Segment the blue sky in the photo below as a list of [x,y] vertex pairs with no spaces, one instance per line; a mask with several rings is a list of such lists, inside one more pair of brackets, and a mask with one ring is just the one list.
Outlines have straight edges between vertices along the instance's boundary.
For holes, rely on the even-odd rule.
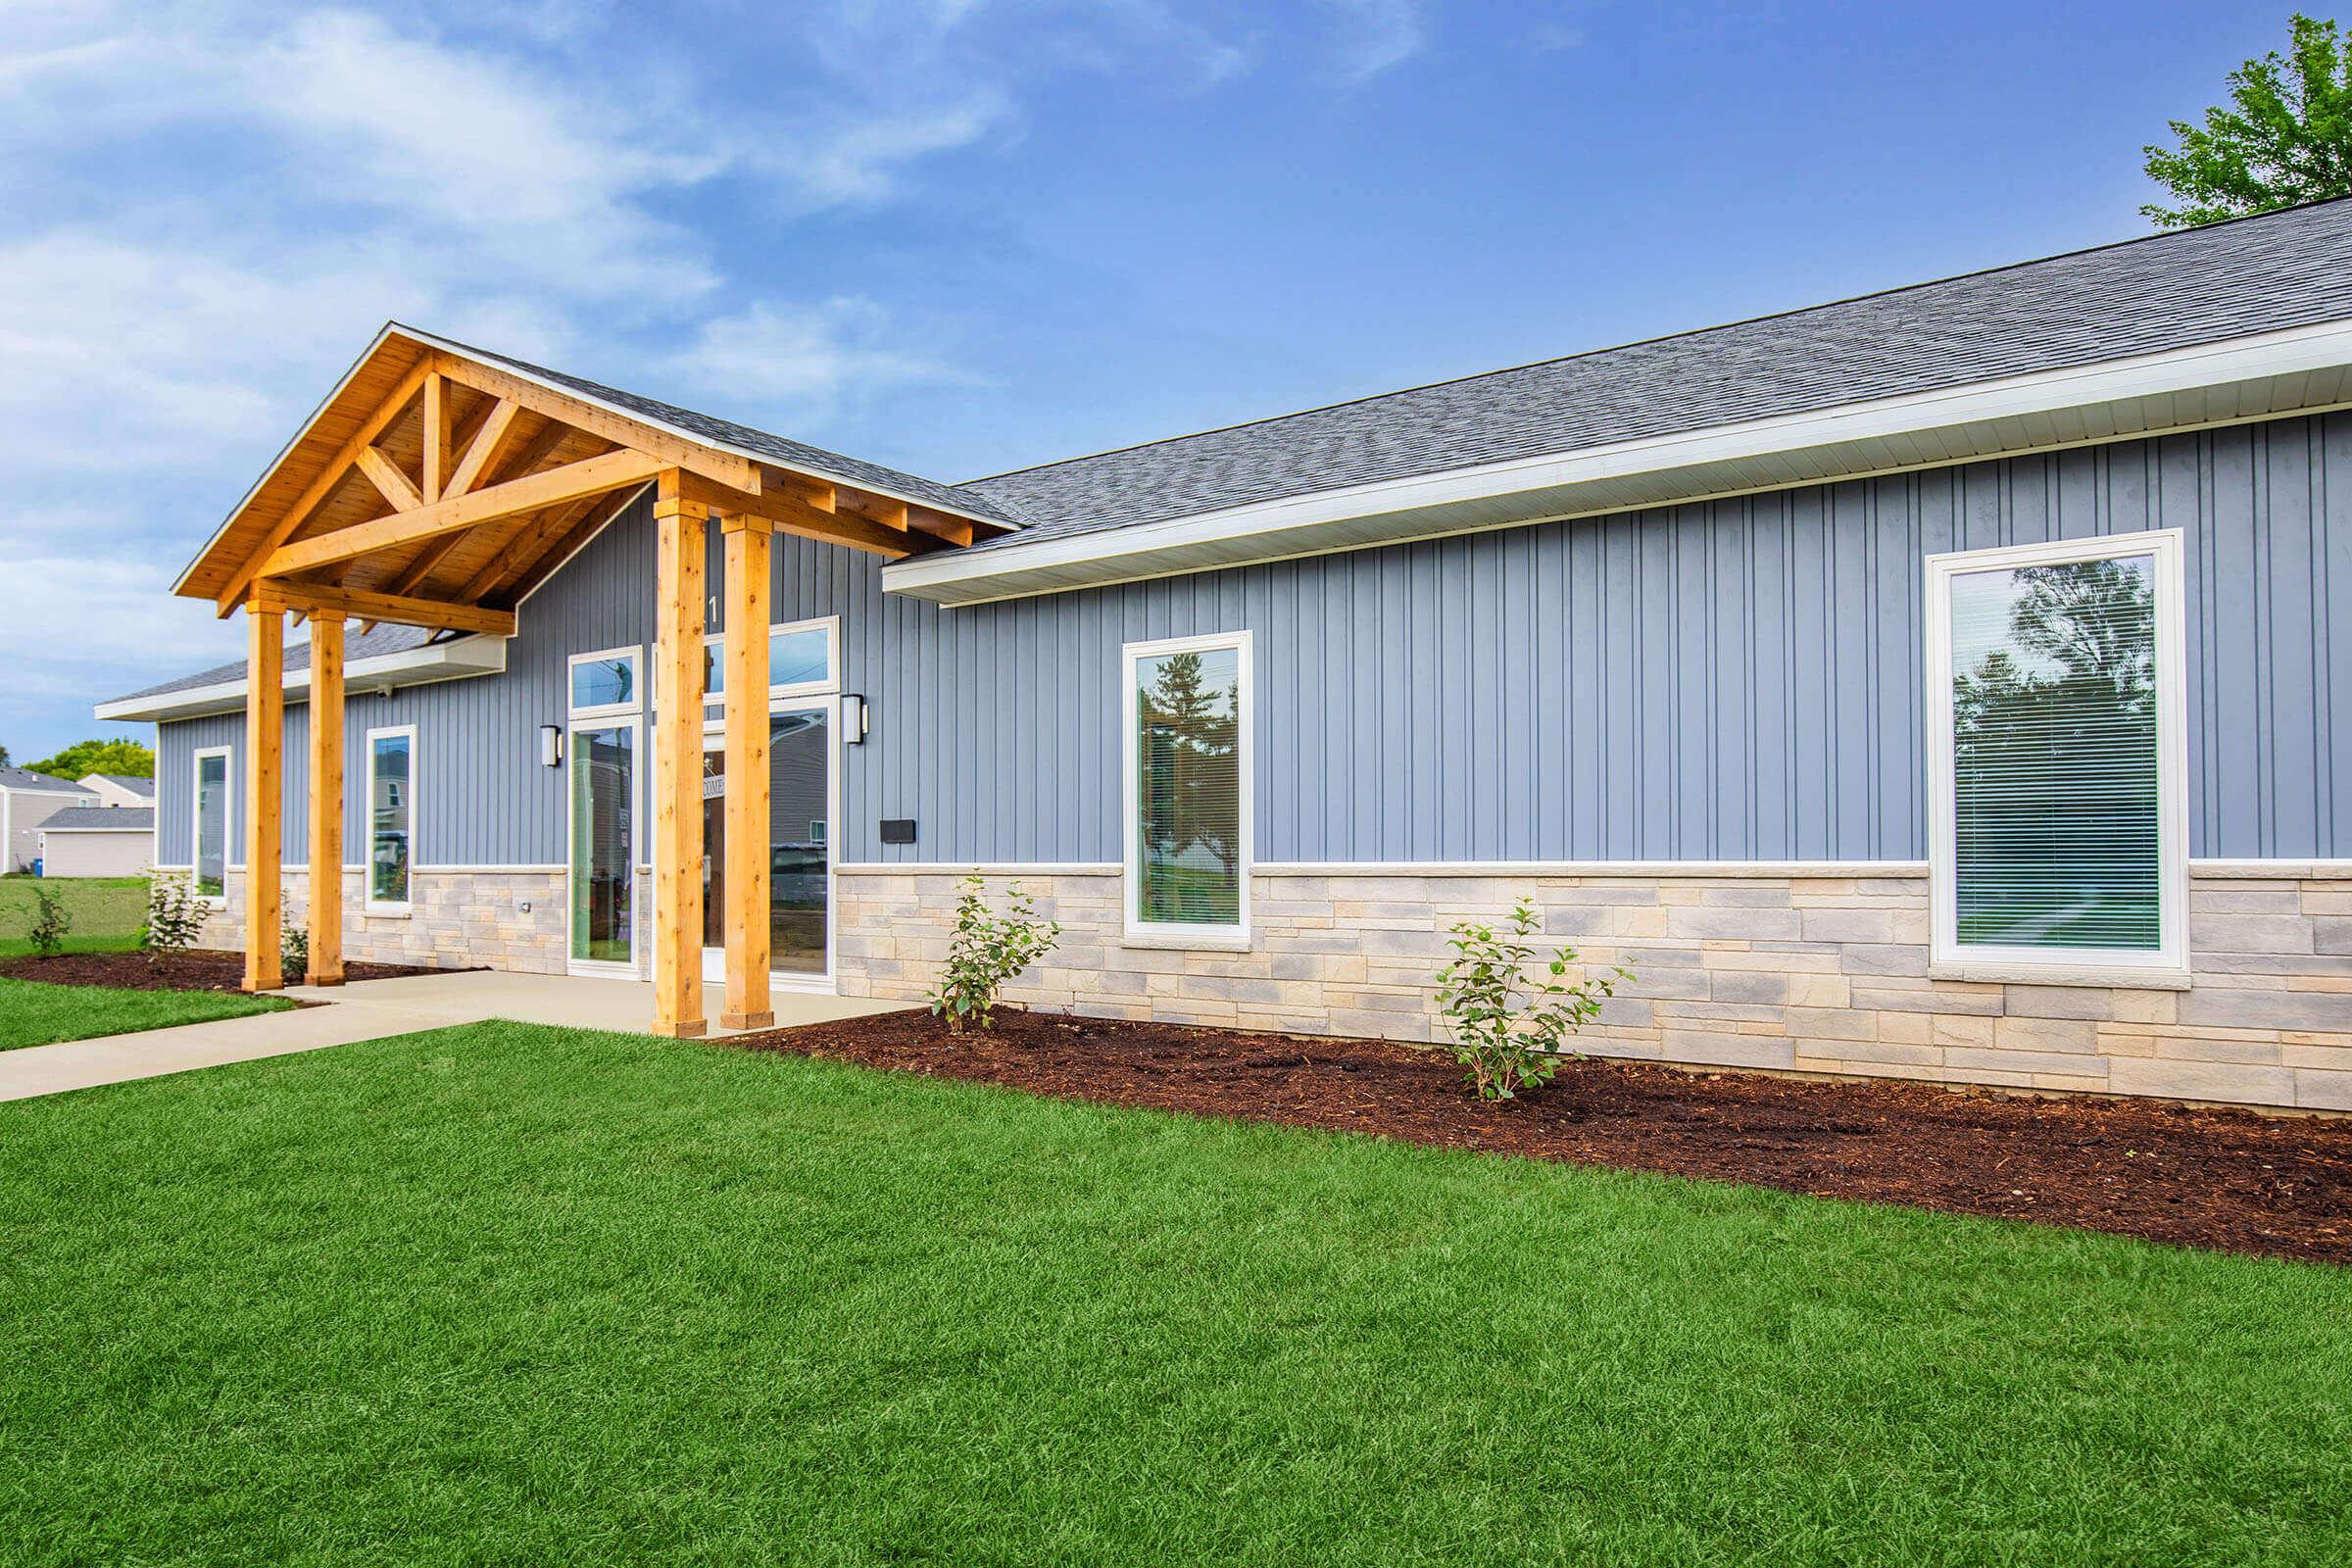
[[1125,0],[840,0],[789,5],[534,3],[310,8],[200,0],[9,0],[0,49],[0,738],[21,763],[91,732],[90,703],[236,654],[239,631],[167,586],[382,320],[390,317],[936,477],[951,480],[2144,233],[2139,147],[2217,98],[2229,68],[2284,40],[2286,8],[2221,3],[1933,6],[1301,0],[1290,5]]

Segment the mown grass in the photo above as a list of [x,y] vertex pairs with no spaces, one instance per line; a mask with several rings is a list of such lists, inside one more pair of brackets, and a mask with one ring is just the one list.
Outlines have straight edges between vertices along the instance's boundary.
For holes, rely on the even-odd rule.
[[119,1034],[283,1009],[293,1004],[281,999],[220,992],[151,991],[53,984],[0,977],[0,1051]]
[[981,1087],[619,1036],[485,1024],[0,1107],[0,1535],[16,1563],[2313,1563],[2352,1561],[2352,1274],[2057,1231],[1027,1098]]
[[24,956],[34,951],[26,933],[36,907],[32,890],[37,886],[64,899],[74,921],[62,947],[68,952],[108,952],[136,951],[146,912],[146,881],[141,878],[66,878],[36,879],[26,875],[0,876],[0,957]]

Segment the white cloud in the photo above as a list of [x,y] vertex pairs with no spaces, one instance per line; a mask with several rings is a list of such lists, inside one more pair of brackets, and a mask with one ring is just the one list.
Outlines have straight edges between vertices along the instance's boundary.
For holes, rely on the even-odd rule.
[[1010,119],[1010,102],[999,91],[978,87],[962,101],[924,113],[909,108],[835,126],[784,133],[755,157],[762,166],[788,178],[803,197],[818,205],[879,201],[895,193],[897,174],[906,164],[972,144]]
[[1420,53],[1427,39],[1419,0],[1322,0],[1341,14],[1338,69],[1342,79],[1351,83],[1365,82]]
[[750,404],[827,407],[842,399],[907,384],[968,382],[971,377],[936,361],[889,347],[891,324],[887,312],[869,300],[842,297],[798,310],[760,303],[742,313],[704,322],[691,348],[662,363],[662,372],[682,383]]

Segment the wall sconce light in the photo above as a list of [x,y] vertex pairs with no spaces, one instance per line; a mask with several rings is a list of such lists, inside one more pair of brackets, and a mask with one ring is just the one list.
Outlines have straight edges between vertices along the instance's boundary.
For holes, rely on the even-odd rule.
[[560,766],[562,761],[562,728],[555,724],[543,724],[538,728],[539,742],[539,758],[542,766],[553,769]]
[[866,737],[869,723],[868,705],[862,694],[843,694],[840,700],[841,708],[842,736],[844,744],[854,745],[862,744]]

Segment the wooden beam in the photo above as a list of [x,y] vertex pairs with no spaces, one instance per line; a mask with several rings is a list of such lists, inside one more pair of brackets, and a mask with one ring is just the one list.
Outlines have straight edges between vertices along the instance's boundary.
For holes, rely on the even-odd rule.
[[492,404],[443,489],[443,496],[462,495],[472,489],[495,462],[522,411],[512,399],[498,399]]
[[342,615],[322,612],[313,616],[309,716],[309,985],[335,986],[343,983],[342,932],[344,671],[345,621]]
[[469,603],[489,603],[509,584],[523,575],[536,562],[539,552],[570,531],[583,516],[602,504],[604,498],[591,498],[560,508],[546,510],[503,539],[491,556],[461,588],[456,597]]
[[271,525],[247,560],[236,570],[216,600],[218,613],[224,617],[242,605],[247,587],[261,572],[262,563],[299,529],[347,475],[360,455],[405,413],[411,401],[418,395],[429,365],[420,363],[409,370],[389,398],[342,445],[277,522]]
[[686,496],[705,505],[712,514],[757,515],[767,518],[777,529],[795,535],[867,550],[894,560],[931,547],[932,541],[905,530],[892,529],[850,511],[819,512],[787,495],[782,485],[757,496],[736,492],[691,475],[683,481]]
[[372,552],[568,502],[652,478],[665,468],[660,461],[641,453],[624,451],[582,460],[402,513],[278,547],[264,565],[264,576],[285,576]]
[[373,592],[265,578],[252,589],[255,601],[282,611],[297,611],[317,616],[334,615],[423,627],[506,636],[514,635],[515,618],[512,612],[494,611],[467,604],[401,597]]
[[730,1029],[763,1029],[774,1024],[770,985],[771,942],[771,783],[769,719],[770,527],[765,519],[737,514],[722,518],[726,611],[724,634],[725,863],[725,989],[721,1024]]
[[920,507],[906,510],[906,526],[930,535],[952,545],[968,546],[974,541],[976,530],[972,521]]
[[452,443],[451,406],[446,378],[436,373],[427,375],[422,388],[423,424],[420,491],[422,503],[428,504],[441,498],[450,469]]
[[660,473],[657,506],[657,619],[654,662],[657,701],[654,722],[654,1000],[652,1031],[660,1036],[694,1037],[706,1033],[702,987],[703,916],[703,803],[701,798],[706,554],[704,507],[680,497],[679,474],[673,468]]
[[358,453],[357,466],[397,514],[416,510],[425,503],[419,488],[378,448],[370,446]]
[[276,991],[283,983],[280,947],[282,899],[281,850],[283,662],[283,612],[256,602],[248,607],[249,638],[246,765],[248,787],[245,884],[245,958],[243,989],[250,992]]
[[583,546],[644,493],[643,488],[611,496],[596,503],[585,516],[540,553],[517,578],[498,589],[492,601],[506,608],[514,608],[563,565]]
[[461,383],[497,397],[513,399],[523,407],[624,446],[663,459],[667,465],[751,494],[761,493],[760,466],[751,460],[728,453],[649,422],[547,387],[519,375],[453,354],[443,353],[434,356],[434,369]]

